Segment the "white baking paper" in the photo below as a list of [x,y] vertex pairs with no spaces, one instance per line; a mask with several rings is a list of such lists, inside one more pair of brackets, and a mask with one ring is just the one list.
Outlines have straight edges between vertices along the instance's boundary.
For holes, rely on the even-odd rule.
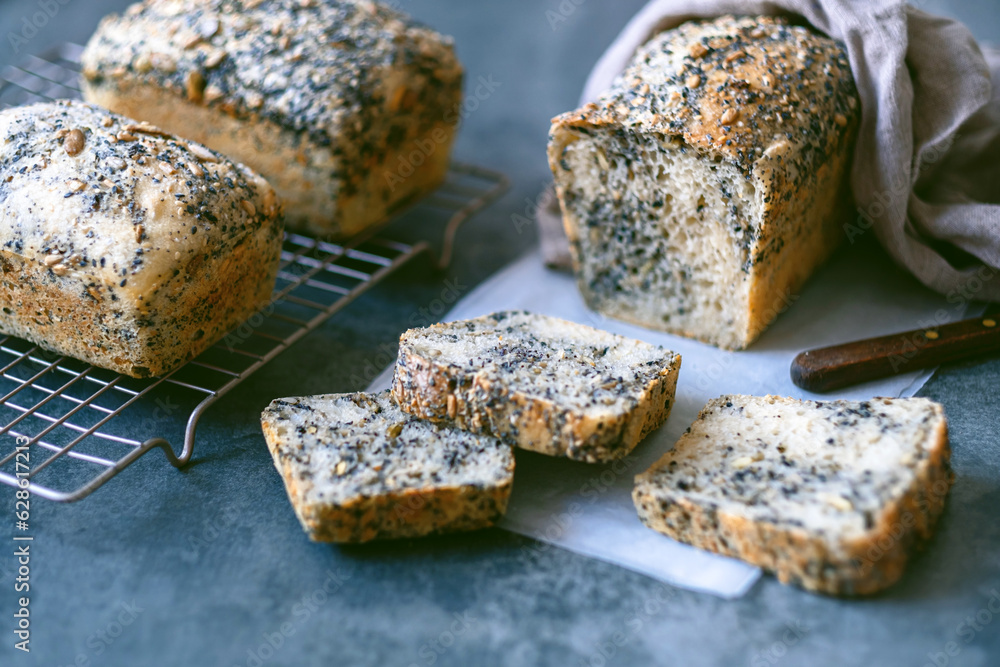
[[[502,528],[540,540],[543,548],[550,544],[627,568],[673,585],[729,598],[741,597],[760,576],[759,568],[684,545],[645,528],[638,519],[630,495],[633,477],[667,452],[709,399],[728,393],[771,394],[804,398],[820,397],[797,388],[789,378],[789,366],[798,352],[806,349],[917,328],[939,325],[962,317],[968,304],[960,294],[946,298],[925,288],[889,262],[879,250],[867,246],[842,251],[816,275],[770,329],[746,352],[729,352],[676,336],[651,331],[598,316],[585,307],[571,276],[544,268],[540,253],[531,252],[481,285],[456,305],[444,320],[467,319],[503,309],[522,309],[575,321],[666,347],[683,355],[675,404],[667,424],[640,444],[630,457],[613,465],[595,466],[518,451],[513,496]],[[932,374],[924,370],[823,395],[827,398],[867,399],[876,396],[912,396]],[[375,381],[372,390],[389,387],[391,368]]]

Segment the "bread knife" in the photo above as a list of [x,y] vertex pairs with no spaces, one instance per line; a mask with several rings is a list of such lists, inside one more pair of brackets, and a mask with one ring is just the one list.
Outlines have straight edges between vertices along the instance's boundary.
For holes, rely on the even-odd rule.
[[791,379],[798,387],[815,392],[825,392],[872,380],[879,379],[1000,350],[1000,307],[993,307],[983,316],[936,327],[926,328],[867,339],[802,352],[793,361],[790,369]]

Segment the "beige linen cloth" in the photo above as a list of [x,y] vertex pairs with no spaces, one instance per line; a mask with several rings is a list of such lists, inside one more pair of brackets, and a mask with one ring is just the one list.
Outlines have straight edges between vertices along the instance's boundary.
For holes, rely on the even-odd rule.
[[[638,47],[657,33],[693,18],[708,18],[728,13],[800,16],[819,31],[845,43],[862,105],[862,117],[850,178],[857,214],[844,222],[845,237],[853,242],[872,230],[892,257],[928,286],[956,300],[1000,300],[1000,98],[997,94],[1000,82],[1000,52],[982,52],[966,27],[949,19],[933,16],[897,0],[653,0],[634,17],[599,61],[590,76],[580,103],[595,100],[625,67]],[[568,266],[570,255],[552,193],[538,208],[543,254],[551,266]]]

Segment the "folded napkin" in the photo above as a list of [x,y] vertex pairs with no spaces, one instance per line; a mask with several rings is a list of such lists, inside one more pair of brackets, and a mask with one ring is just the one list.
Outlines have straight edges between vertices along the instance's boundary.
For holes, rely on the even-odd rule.
[[[1000,58],[995,51],[985,56],[966,27],[954,21],[923,12],[896,0],[653,0],[633,18],[592,70],[580,103],[596,100],[626,66],[638,47],[658,33],[694,18],[708,18],[731,13],[799,16],[819,31],[845,43],[862,106],[862,117],[850,176],[857,213],[843,222],[845,236],[851,243],[872,229],[890,255],[926,285],[955,299],[1000,301],[1000,95]],[[567,249],[564,237],[560,237],[558,209],[542,204],[538,215],[546,260],[551,265],[566,265]]]

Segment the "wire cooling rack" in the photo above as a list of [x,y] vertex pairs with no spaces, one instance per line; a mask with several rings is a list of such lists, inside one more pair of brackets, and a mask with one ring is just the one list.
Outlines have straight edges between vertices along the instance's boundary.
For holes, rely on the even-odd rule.
[[[161,449],[171,464],[180,468],[191,459],[199,419],[210,406],[275,357],[411,259],[434,250],[428,240],[410,244],[393,241],[376,231],[341,245],[287,232],[272,303],[201,355],[168,376],[144,380],[133,379],[50,352],[21,339],[0,336],[0,442],[9,441],[0,447],[0,482],[16,487],[19,472],[27,471],[32,494],[62,503],[83,499],[152,449]],[[444,228],[439,268],[449,263],[458,226],[506,192],[508,181],[497,172],[469,165],[453,164],[446,181],[436,192],[396,216],[422,228]],[[0,108],[59,98],[79,98],[79,58],[83,47],[67,43],[0,72]],[[169,443],[183,441],[180,454]]]

